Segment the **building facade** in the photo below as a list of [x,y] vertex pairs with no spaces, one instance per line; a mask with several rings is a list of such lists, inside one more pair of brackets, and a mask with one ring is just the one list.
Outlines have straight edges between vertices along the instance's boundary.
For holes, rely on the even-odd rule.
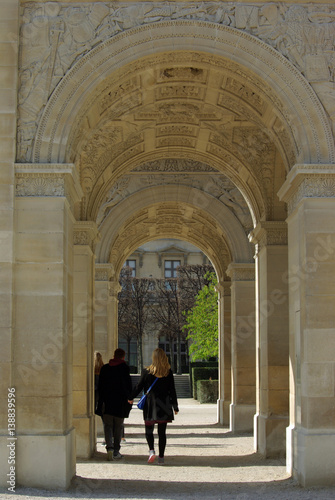
[[[132,269],[132,276],[139,278],[167,279],[172,278],[177,278],[177,270],[180,265],[206,265],[211,264],[203,252],[193,245],[184,241],[172,239],[165,240],[163,239],[149,242],[143,245],[130,255],[124,264]],[[173,365],[175,369],[177,365],[176,357],[177,355],[177,340],[172,343],[159,331],[159,327],[154,322],[151,314],[149,314],[148,321],[142,343],[143,361],[143,366],[148,366],[151,362],[152,351],[158,347],[163,348],[169,357],[173,356]],[[101,314],[96,318],[95,325],[95,348],[106,355],[103,359],[107,359],[108,355],[107,351],[108,337],[112,332],[108,331],[107,322],[107,311],[105,311],[105,315]],[[127,355],[127,359],[131,367],[135,367],[139,370],[137,355],[137,347],[138,341],[133,337],[130,346],[130,353],[128,353],[129,347],[125,338],[118,332],[118,345],[126,351]],[[181,362],[183,369],[188,368],[189,362],[187,342],[183,341],[181,343],[182,357]],[[99,331],[98,326],[99,321],[101,327]]]
[[[50,1],[0,0],[0,204],[0,272],[1,410],[0,465],[1,484],[7,486],[9,432],[15,432],[16,479],[21,485],[66,489],[75,473],[76,457],[89,457],[94,450],[93,377],[93,353],[99,317],[106,323],[106,352],[112,353],[117,341],[117,301],[119,272],[124,262],[142,245],[164,238],[180,239],[198,247],[214,265],[219,282],[220,379],[219,418],[234,430],[254,430],[256,449],[266,457],[286,454],[288,471],[304,486],[334,484],[335,440],[335,218],[334,136],[335,22],[332,2],[220,1]],[[227,397],[225,371],[229,359],[231,376],[231,401]],[[15,421],[8,405],[15,393]]]

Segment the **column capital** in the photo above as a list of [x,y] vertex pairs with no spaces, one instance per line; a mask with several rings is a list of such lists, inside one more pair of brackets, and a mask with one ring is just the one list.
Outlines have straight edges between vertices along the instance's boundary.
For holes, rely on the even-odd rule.
[[225,296],[230,296],[231,294],[231,281],[225,280],[219,280],[219,281],[215,287],[216,292],[219,294],[219,299],[224,297]]
[[254,244],[258,244],[258,250],[266,246],[287,246],[288,242],[288,236],[287,223],[284,221],[266,221],[262,222],[259,222],[255,228],[249,233],[249,241]]
[[118,294],[121,292],[122,288],[118,280],[113,279],[109,281],[109,295],[110,299],[118,301]]
[[226,274],[230,277],[232,281],[255,281],[255,263],[237,263],[231,262],[227,269]]
[[96,263],[95,266],[95,281],[104,281],[109,282],[114,275],[115,271],[114,269],[114,265],[110,263]]
[[101,236],[98,231],[97,224],[92,221],[78,221],[74,223],[73,231],[74,241],[74,245],[82,245],[89,246],[93,251],[97,242],[98,242]]
[[15,193],[17,197],[66,197],[70,205],[73,212],[76,203],[80,202],[83,197],[83,192],[80,184],[79,175],[74,164],[43,164],[27,163],[23,164],[17,163],[15,165],[16,188]]
[[304,198],[331,198],[335,197],[335,165],[331,164],[296,164],[288,174],[285,182],[278,192],[278,196],[280,200],[286,202],[288,205],[288,210],[289,214],[294,210],[300,201]]

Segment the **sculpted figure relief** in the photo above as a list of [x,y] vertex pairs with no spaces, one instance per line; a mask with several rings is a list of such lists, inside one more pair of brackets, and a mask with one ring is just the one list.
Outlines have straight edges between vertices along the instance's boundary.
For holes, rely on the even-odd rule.
[[225,3],[212,1],[187,3],[181,2],[140,2],[90,2],[72,4],[55,2],[40,3],[32,2],[23,5],[22,23],[20,33],[20,75],[18,105],[19,110],[18,131],[18,161],[30,161],[33,141],[42,110],[55,87],[70,68],[85,54],[100,43],[127,29],[153,22],[182,19],[205,21],[233,27],[252,34],[272,46],[292,62],[310,82],[335,82],[335,14],[331,3],[322,5],[310,3],[296,5],[276,2],[263,5],[258,3]]

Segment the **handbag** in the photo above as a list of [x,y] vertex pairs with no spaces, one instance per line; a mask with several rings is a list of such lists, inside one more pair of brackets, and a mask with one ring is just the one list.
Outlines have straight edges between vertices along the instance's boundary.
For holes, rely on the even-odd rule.
[[144,407],[147,397],[148,394],[158,379],[159,378],[156,378],[147,391],[141,398],[137,404],[137,407],[142,410]]

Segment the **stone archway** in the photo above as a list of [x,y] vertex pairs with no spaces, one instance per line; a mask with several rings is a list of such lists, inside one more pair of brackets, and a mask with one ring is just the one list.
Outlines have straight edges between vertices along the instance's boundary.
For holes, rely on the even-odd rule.
[[[291,172],[281,193],[293,212],[303,198],[315,196],[333,196],[328,183],[332,169],[320,171],[320,164],[334,164],[334,147],[327,116],[310,86],[295,67],[271,47],[249,34],[231,27],[209,22],[171,20],[132,28],[103,42],[81,57],[59,82],[41,114],[33,147],[33,164],[22,166],[17,163],[17,221],[20,229],[16,243],[18,259],[16,282],[16,338],[23,340],[34,331],[34,340],[44,346],[46,325],[38,322],[38,334],[34,321],[24,322],[29,303],[24,299],[26,290],[18,278],[34,267],[37,283],[34,293],[44,305],[45,311],[51,311],[56,301],[44,296],[49,284],[47,271],[58,269],[57,308],[58,314],[53,325],[57,329],[58,355],[33,391],[20,396],[31,419],[23,426],[22,447],[20,453],[20,483],[45,486],[46,456],[51,444],[56,449],[52,485],[67,486],[74,473],[74,431],[72,427],[72,347],[77,348],[78,359],[82,343],[91,338],[92,328],[88,312],[92,295],[87,285],[92,276],[97,220],[103,204],[110,202],[110,192],[129,173],[144,165],[152,169],[151,161],[183,159],[202,162],[214,170],[213,176],[223,175],[243,196],[254,230],[250,238],[258,247],[257,259],[259,304],[256,315],[260,316],[262,302],[272,305],[278,315],[277,298],[271,295],[281,281],[281,275],[287,268],[285,225],[286,211],[284,202],[277,199],[277,193],[284,183],[286,173]],[[263,327],[251,319],[256,309],[236,310],[241,298],[255,288],[249,258],[247,262],[231,262],[228,271],[233,282],[235,349],[239,347],[237,332],[251,338],[250,332],[257,327],[260,352],[258,371],[260,387],[256,425],[266,455],[268,436],[275,435],[275,442],[287,423],[287,415],[277,423],[272,399],[278,387],[270,384],[277,381],[271,340],[268,335],[269,325],[279,335],[271,322],[279,316],[264,314]],[[310,464],[304,461],[317,437],[319,427],[306,438],[305,427],[295,420],[299,400],[294,399],[292,425],[298,424],[295,434],[307,451],[300,459],[293,437],[289,453],[296,473],[304,484],[315,477]],[[53,370],[59,374],[50,394],[50,405],[59,403],[55,419],[34,420],[43,391],[43,383],[53,376]],[[84,388],[78,387],[78,399],[74,399],[80,427],[90,427],[92,418],[84,399],[92,379],[87,375]],[[26,211],[45,214],[40,227],[22,229]],[[311,379],[314,372],[307,360],[303,366],[308,380],[304,395],[311,404],[315,393]],[[232,410],[235,422],[250,418],[250,409],[234,404]],[[33,472],[28,459],[37,442],[42,452]],[[72,332],[69,323],[74,316],[79,325],[77,343],[67,344]],[[32,267],[30,247],[42,243],[38,261]],[[73,294],[85,305],[84,315],[74,313]],[[218,235],[220,231],[217,217],[202,207],[207,219],[213,222]],[[185,197],[205,190],[202,183],[197,191],[193,185],[181,191]],[[36,360],[18,356],[15,362],[30,368]],[[297,321],[298,341],[292,352],[300,354],[302,330]],[[299,261],[293,233],[291,228],[292,255]],[[182,198],[165,201],[187,206],[189,199]],[[73,254],[80,256],[81,267],[72,268]],[[316,168],[299,169],[296,163],[317,164]],[[89,270],[84,279],[86,287],[81,298],[80,278]],[[327,180],[325,187],[318,185],[320,173]],[[300,229],[295,211],[292,229]],[[176,184],[166,182],[172,192],[179,189]],[[224,273],[218,251],[212,251]],[[325,387],[327,399],[325,413],[332,401]],[[220,184],[218,199],[224,194],[225,185]],[[244,371],[249,360],[244,351]],[[278,273],[268,274],[268,268],[275,268]],[[329,481],[328,471],[319,475]],[[130,202],[130,196],[124,196],[125,205]],[[80,418],[82,408],[89,413]],[[324,210],[317,199],[317,210]],[[200,200],[209,199],[200,192]],[[23,388],[22,381],[17,379],[18,387]],[[302,235],[308,244],[307,231]],[[23,143],[26,138],[19,127]],[[156,181],[154,193],[159,193]],[[292,391],[293,399],[300,395]],[[161,200],[153,200],[151,207]],[[325,224],[325,232],[332,226]],[[78,288],[73,292],[73,281]],[[329,436],[335,439],[331,428]]]
[[[268,45],[253,36],[230,27],[215,24],[192,21],[174,21],[145,25],[113,37],[92,50],[75,65],[62,80],[50,98],[39,124],[34,145],[33,157],[35,162],[54,161],[63,162],[67,160],[68,138],[74,122],[78,117],[84,102],[95,88],[99,88],[99,81],[108,79],[111,74],[127,64],[156,53],[156,60],[165,53],[171,57],[171,46],[174,52],[183,51],[188,45],[199,61],[202,57],[215,66],[227,66],[235,72],[246,70],[252,75],[247,81],[254,80],[250,92],[246,86],[246,98],[253,96],[255,108],[263,104],[263,94],[272,102],[278,122],[273,122],[274,132],[279,140],[282,128],[282,153],[288,147],[290,151],[287,160],[292,168],[294,163],[332,163],[334,159],[334,147],[328,120],[322,107],[310,86],[293,65]],[[186,50],[186,61],[192,59]],[[243,96],[237,96],[243,100]]]

